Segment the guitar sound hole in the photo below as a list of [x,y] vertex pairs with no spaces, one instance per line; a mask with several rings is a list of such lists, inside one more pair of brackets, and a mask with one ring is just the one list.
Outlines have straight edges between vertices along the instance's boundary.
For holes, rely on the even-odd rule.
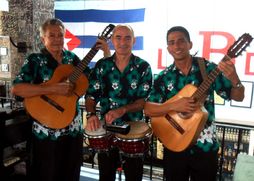
[[180,112],[178,113],[179,117],[181,117],[183,119],[187,119],[191,118],[193,114],[184,112]]

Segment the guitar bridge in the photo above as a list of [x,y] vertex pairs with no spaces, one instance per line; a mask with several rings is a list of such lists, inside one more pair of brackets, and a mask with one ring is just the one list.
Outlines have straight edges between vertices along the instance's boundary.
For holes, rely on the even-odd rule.
[[165,117],[168,121],[179,133],[183,135],[185,132],[185,130],[171,117],[167,114],[166,113]]
[[41,95],[40,97],[45,101],[49,103],[49,104],[53,106],[58,110],[62,112],[64,112],[64,108],[63,108],[55,102],[45,95]]

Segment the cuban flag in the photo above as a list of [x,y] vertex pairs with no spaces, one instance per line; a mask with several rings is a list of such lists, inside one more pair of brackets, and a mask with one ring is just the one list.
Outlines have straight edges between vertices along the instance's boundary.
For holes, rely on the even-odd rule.
[[[138,0],[133,3],[124,3],[127,1],[121,0],[117,0],[99,1],[96,0],[92,1],[55,1],[55,17],[61,19],[64,23],[66,27],[65,44],[65,48],[75,53],[82,59],[94,45],[98,36],[104,29],[108,24],[127,24],[131,26],[134,30],[136,42],[133,48],[133,52],[138,51],[139,55],[144,49],[144,39],[143,34],[145,30],[144,25],[145,16],[145,12],[146,8],[144,6],[143,0],[138,3]],[[103,57],[102,51],[99,51],[88,66],[93,67],[96,61]],[[113,49],[112,45],[109,41],[111,50]]]

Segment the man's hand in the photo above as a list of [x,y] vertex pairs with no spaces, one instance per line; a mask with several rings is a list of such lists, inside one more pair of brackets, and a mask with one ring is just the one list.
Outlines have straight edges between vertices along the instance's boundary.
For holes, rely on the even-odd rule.
[[58,83],[55,84],[51,85],[50,84],[50,89],[52,89],[52,91],[56,94],[67,96],[68,96],[72,95],[75,87],[73,83],[67,82],[62,82]]
[[112,124],[113,121],[123,116],[126,112],[125,108],[123,107],[113,110],[111,110],[107,113],[105,115],[105,117],[104,117],[107,123]]
[[100,121],[99,120],[97,116],[95,115],[93,115],[87,119],[87,124],[85,128],[86,130],[90,131],[94,131],[101,127]]
[[172,110],[177,111],[175,112],[186,113],[192,113],[196,111],[199,106],[200,108],[200,104],[193,99],[194,98],[188,97],[184,97],[182,98],[177,100],[171,103]]
[[225,61],[227,62],[221,61],[218,65],[219,70],[222,72],[223,72],[224,76],[231,81],[233,85],[236,85],[239,81],[239,79],[236,71],[235,66],[232,61]]
[[110,49],[108,44],[105,40],[99,39],[98,39],[96,43],[96,47],[99,51],[99,49],[103,51],[104,55],[104,58],[111,56],[111,54]]

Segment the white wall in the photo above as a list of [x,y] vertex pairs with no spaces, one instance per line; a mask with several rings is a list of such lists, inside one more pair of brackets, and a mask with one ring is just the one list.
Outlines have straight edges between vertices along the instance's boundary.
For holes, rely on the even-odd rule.
[[[134,51],[134,53],[147,60],[151,65],[155,74],[159,72],[166,66],[172,63],[172,59],[166,50],[166,33],[169,28],[176,25],[180,25],[185,27],[189,30],[193,44],[192,53],[198,52],[197,56],[203,56],[217,63],[221,60],[225,53],[225,48],[232,44],[232,39],[236,40],[240,36],[244,33],[254,34],[252,22],[254,4],[252,0],[191,0],[125,0],[95,0],[91,1],[55,2],[55,9],[92,9],[117,10],[145,8],[145,17],[144,22],[131,24],[136,34],[144,36],[144,50],[140,51]],[[216,119],[235,120],[248,124],[250,123],[254,124],[253,90],[254,84],[254,42],[243,54],[235,59],[235,63],[239,76],[246,88],[246,95],[244,101],[239,103],[233,101],[225,102],[218,98],[216,108]],[[67,29],[75,35],[85,32],[87,34],[93,33],[98,34],[106,25],[90,22],[76,25],[66,23]],[[89,50],[76,48],[73,51],[83,58]],[[160,49],[162,59],[158,61],[158,53]],[[98,59],[103,55],[99,53],[94,59]],[[211,42],[206,42],[207,38],[211,38]],[[215,49],[215,53],[211,53],[210,49]]]

